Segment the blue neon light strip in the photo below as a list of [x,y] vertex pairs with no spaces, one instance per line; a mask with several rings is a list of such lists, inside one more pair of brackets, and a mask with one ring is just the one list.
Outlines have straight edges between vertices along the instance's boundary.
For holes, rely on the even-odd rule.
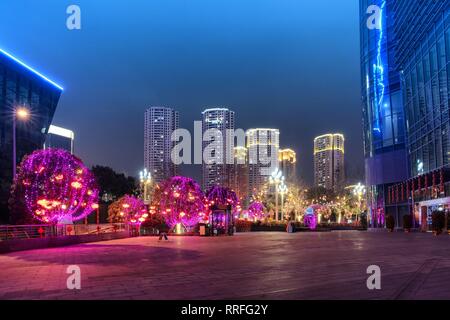
[[377,46],[377,53],[376,64],[374,64],[374,90],[375,100],[377,104],[375,114],[376,120],[376,125],[373,129],[374,131],[381,132],[380,124],[381,110],[384,98],[385,91],[384,76],[384,67],[381,50],[382,50],[382,42],[384,33],[383,30],[383,20],[384,10],[386,5],[386,1],[384,0],[380,8],[381,9],[380,18],[380,32],[378,41]]
[[37,75],[51,84],[62,91],[64,90],[63,87],[60,86],[54,82],[37,71],[16,58],[7,52],[2,49],[0,49],[0,52],[27,69]]

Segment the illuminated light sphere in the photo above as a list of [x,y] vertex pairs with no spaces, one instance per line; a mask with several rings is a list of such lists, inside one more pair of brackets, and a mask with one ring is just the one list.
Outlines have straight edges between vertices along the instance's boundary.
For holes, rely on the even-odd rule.
[[206,197],[207,199],[210,203],[212,205],[216,204],[217,205],[231,205],[234,210],[239,204],[239,201],[237,196],[235,192],[228,188],[220,186],[214,186],[207,192]]
[[317,215],[318,217],[319,211],[324,207],[320,205],[310,205],[306,210],[304,216],[304,225],[312,230],[316,229],[316,228],[318,221]]
[[40,221],[51,224],[56,224],[62,221],[74,221],[82,219],[93,212],[98,200],[98,190],[94,175],[84,165],[81,160],[64,150],[58,149],[37,150],[24,158],[19,168],[15,180],[16,190],[20,190],[25,202],[26,211]]
[[148,216],[147,210],[144,203],[142,199],[129,195],[125,195],[114,202],[109,206],[108,210],[108,214],[109,220],[116,223],[120,222],[121,223],[125,222],[126,223],[139,224],[145,221]]
[[204,195],[199,185],[195,180],[185,177],[177,176],[168,179],[161,183],[158,193],[154,199],[154,205],[163,216],[167,224],[172,228],[181,223],[185,228],[190,228],[196,225],[200,219],[200,213],[205,212]]
[[264,206],[261,202],[257,201],[255,201],[251,203],[248,208],[248,215],[249,219],[254,220],[261,220],[265,218],[265,215],[264,210],[265,210]]
[[[234,215],[239,212],[240,208],[239,204],[239,200],[235,192],[230,189],[226,187],[218,186],[214,186],[206,193],[206,197],[208,204],[210,210],[214,205],[222,206],[226,206],[230,205],[232,212]],[[208,219],[205,215],[204,220]]]

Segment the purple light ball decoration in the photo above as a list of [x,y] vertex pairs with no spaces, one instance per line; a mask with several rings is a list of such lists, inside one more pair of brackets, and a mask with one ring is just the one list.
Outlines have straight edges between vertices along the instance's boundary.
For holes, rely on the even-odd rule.
[[179,176],[175,176],[163,182],[160,187],[160,191],[159,211],[162,215],[169,226],[173,227],[180,223],[186,228],[188,229],[196,225],[206,214],[206,208],[204,202],[204,195],[198,183],[194,180],[190,178]]
[[261,202],[257,201],[255,201],[251,203],[248,209],[248,216],[250,220],[255,220],[253,221],[265,219],[264,218],[265,216],[264,210],[265,210],[264,206]]
[[124,195],[120,200],[119,206],[121,206],[119,216],[123,217],[123,221],[136,225],[139,225],[147,219],[148,215],[147,210],[143,201],[144,200],[128,195]]
[[206,196],[209,206],[216,205],[220,205],[222,206],[227,205],[231,205],[233,212],[239,205],[239,200],[235,192],[228,188],[220,186],[214,186],[207,192]]
[[320,205],[312,205],[306,209],[304,216],[304,225],[312,230],[315,230],[317,226],[317,218],[318,210],[319,212],[322,208],[322,206]]
[[81,160],[64,150],[58,149],[37,150],[24,158],[18,170],[18,173],[15,179],[16,184],[20,183],[22,188],[25,202],[26,210],[37,219],[45,223],[56,224],[62,221],[74,221],[82,219],[94,211],[98,206],[97,202],[99,193],[94,175],[90,171]]

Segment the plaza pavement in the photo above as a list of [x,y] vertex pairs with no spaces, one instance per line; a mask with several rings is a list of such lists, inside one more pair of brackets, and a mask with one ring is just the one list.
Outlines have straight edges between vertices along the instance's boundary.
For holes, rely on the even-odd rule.
[[[160,242],[154,237],[132,238],[65,247],[18,252],[0,255],[0,299],[450,299],[450,236],[446,235],[436,237],[430,234],[344,231],[320,233],[252,233],[240,234],[230,237],[170,237],[169,242]],[[69,265],[78,265],[81,269],[81,290],[69,290],[66,286],[67,277],[66,270]],[[368,290],[366,284],[368,276],[366,270],[369,265],[378,265],[381,269],[381,290]]]

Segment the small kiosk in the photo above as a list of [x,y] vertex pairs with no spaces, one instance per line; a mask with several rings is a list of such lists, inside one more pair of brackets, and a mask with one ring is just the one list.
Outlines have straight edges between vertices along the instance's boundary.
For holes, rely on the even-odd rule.
[[210,236],[230,235],[234,235],[234,217],[232,211],[232,205],[215,205],[211,208],[210,221]]

